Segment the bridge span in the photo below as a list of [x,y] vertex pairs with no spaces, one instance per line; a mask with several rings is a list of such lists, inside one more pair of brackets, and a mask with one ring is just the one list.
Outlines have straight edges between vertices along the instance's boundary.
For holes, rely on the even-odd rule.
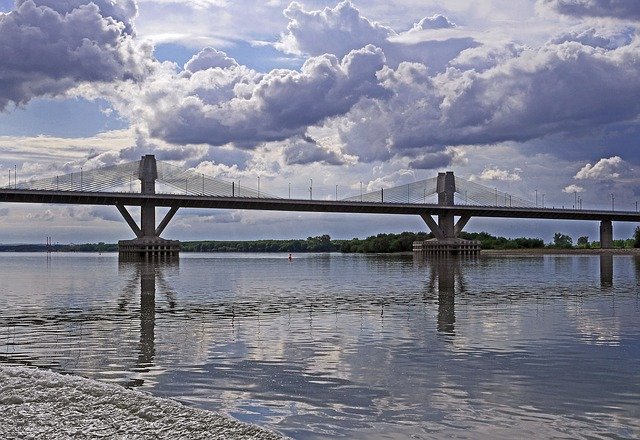
[[[234,209],[307,212],[412,215],[420,215],[439,243],[459,241],[459,235],[471,217],[599,221],[600,225],[600,240],[602,248],[610,248],[613,244],[613,222],[640,222],[640,213],[635,212],[577,209],[563,209],[532,206],[531,202],[514,197],[455,177],[452,172],[441,173],[435,178],[339,200],[283,199],[186,170],[167,169],[169,165],[162,165],[161,173],[153,155],[145,155],[140,161],[106,169],[107,179],[101,176],[101,168],[74,177],[78,173],[41,180],[17,183],[0,189],[0,202],[21,203],[87,205],[111,205],[118,209],[135,234],[137,239],[120,242],[122,246],[128,244],[133,253],[145,250],[166,251],[170,256],[179,251],[177,242],[159,237],[180,208]],[[133,179],[140,181],[140,192],[103,191],[104,186],[113,187],[114,181],[131,185]],[[185,193],[156,193],[156,181],[162,182]],[[128,212],[127,206],[141,206],[141,220],[139,226]],[[167,207],[169,211],[157,226],[155,217],[155,207]],[[438,194],[438,203],[425,203],[427,196]],[[456,196],[465,200],[455,203]]]

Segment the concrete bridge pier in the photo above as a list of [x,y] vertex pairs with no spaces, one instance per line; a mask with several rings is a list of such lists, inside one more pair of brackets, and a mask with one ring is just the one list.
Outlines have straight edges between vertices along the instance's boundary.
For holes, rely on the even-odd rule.
[[[140,228],[123,205],[116,206],[137,237],[132,240],[122,240],[118,242],[119,258],[124,261],[161,261],[179,258],[180,241],[161,239],[160,235],[177,211],[178,207],[173,207],[165,216],[158,227],[156,227],[156,205],[146,199],[141,206]],[[141,158],[139,168],[138,177],[141,182],[141,195],[155,195],[155,183],[158,177],[156,160],[154,155],[146,155]]]
[[[465,240],[459,238],[460,233],[469,220],[470,216],[461,216],[456,224],[454,213],[439,214],[437,224],[427,212],[421,216],[435,237],[435,239],[418,242],[414,242],[413,251],[423,253],[426,255],[454,255],[458,254],[467,255],[473,255],[478,253],[480,249],[480,242]],[[454,206],[456,189],[454,172],[438,173],[437,183],[438,205],[443,206]]]
[[613,228],[612,221],[608,220],[602,220],[600,223],[600,243],[602,249],[609,249],[613,248]]

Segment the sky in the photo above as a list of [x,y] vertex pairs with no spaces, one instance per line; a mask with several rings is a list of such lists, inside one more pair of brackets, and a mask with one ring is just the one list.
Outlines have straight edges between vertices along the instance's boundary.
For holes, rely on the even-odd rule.
[[[521,198],[544,200],[547,207],[572,207],[579,196],[583,208],[611,209],[613,195],[616,210],[635,211],[640,195],[638,183],[640,116],[640,3],[636,0],[500,0],[471,2],[459,0],[277,1],[171,0],[0,0],[0,185],[6,185],[16,169],[18,181],[133,161],[145,154],[253,188],[259,179],[262,191],[285,197],[291,184],[292,197],[307,198],[312,183],[314,198],[333,199],[337,186],[339,198],[357,194],[361,185],[372,191],[424,179],[445,171]],[[335,238],[363,237],[380,233],[427,230],[421,218],[401,216],[293,213],[181,209],[163,235],[182,240],[209,239],[217,240],[296,238],[327,234]],[[133,235],[114,207],[3,204],[0,208],[0,243],[43,242],[49,235],[55,243],[114,241]],[[465,229],[512,237],[531,236],[550,241],[556,232],[598,240],[597,222],[472,219]],[[614,238],[630,238],[635,224],[614,224]]]

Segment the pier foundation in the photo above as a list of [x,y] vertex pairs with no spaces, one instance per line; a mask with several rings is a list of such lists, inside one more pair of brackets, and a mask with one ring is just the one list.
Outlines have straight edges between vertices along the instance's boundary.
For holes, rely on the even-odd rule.
[[467,240],[456,238],[448,238],[446,239],[434,239],[422,241],[417,241],[413,242],[413,252],[423,256],[434,255],[460,255],[464,256],[471,255],[478,255],[481,249],[480,241],[474,240]]
[[119,261],[139,261],[152,262],[176,260],[179,258],[180,244],[179,240],[168,240],[157,237],[143,237],[130,240],[122,240],[118,241]]

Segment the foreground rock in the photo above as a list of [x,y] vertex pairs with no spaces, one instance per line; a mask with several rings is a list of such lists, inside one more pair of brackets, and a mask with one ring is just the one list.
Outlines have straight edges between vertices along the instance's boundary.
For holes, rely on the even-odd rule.
[[140,392],[83,378],[30,368],[0,365],[0,438],[30,438],[39,439],[96,438],[111,439],[116,438],[139,439],[143,438],[170,439],[281,439],[278,434],[203,410],[185,406],[173,400],[159,398]]

